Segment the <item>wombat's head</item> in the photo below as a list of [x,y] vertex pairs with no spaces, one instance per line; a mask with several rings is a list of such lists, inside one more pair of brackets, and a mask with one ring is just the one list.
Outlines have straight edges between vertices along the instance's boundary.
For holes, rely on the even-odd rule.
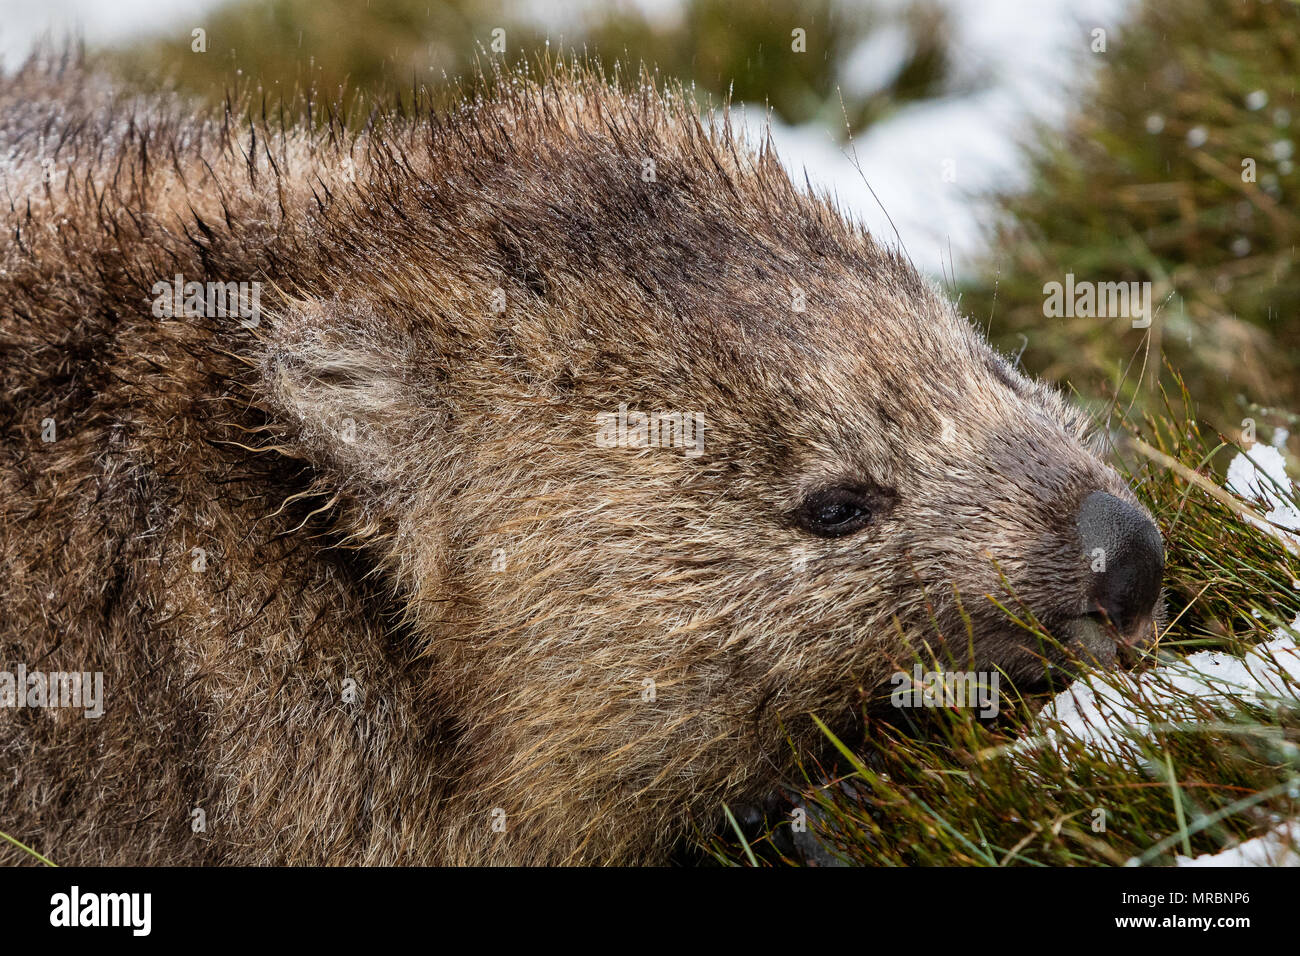
[[[754,155],[654,98],[630,101],[590,86],[539,104],[510,102],[438,131],[404,167],[375,158],[360,178],[365,199],[336,217],[339,294],[287,303],[264,367],[268,399],[330,482],[348,492],[356,530],[376,532],[376,548],[432,658],[429,694],[450,706],[459,725],[466,819],[502,807],[538,859],[619,855],[675,834],[684,812],[759,793],[785,765],[785,734],[814,738],[808,714],[842,721],[895,672],[923,660],[1032,681],[1061,653],[1009,618],[994,599],[1081,651],[1104,660],[1152,635],[1163,560],[1159,533],[1118,476],[1085,442],[1086,420],[1055,393],[1018,373],[898,255],[884,250],[825,203],[795,190],[770,155]],[[494,833],[456,836],[490,854]]]

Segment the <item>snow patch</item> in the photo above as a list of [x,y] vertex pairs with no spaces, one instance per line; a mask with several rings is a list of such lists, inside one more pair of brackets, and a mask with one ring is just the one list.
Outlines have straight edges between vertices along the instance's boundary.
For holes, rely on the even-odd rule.
[[1239,703],[1300,705],[1300,646],[1294,633],[1300,632],[1300,614],[1288,629],[1278,628],[1270,640],[1255,647],[1241,658],[1218,651],[1201,651],[1180,662],[1165,663],[1141,674],[1094,674],[1076,681],[1043,709],[1039,719],[1059,724],[1032,743],[1056,746],[1062,736],[1078,740],[1096,752],[1131,764],[1141,761],[1140,741],[1151,738],[1150,713],[1160,713],[1162,724],[1199,719],[1198,711],[1189,701],[1196,700],[1231,708]]
[[1194,858],[1178,855],[1174,864],[1179,867],[1300,867],[1300,854],[1295,850],[1300,838],[1300,821],[1291,821],[1264,835],[1244,841],[1238,845],[1212,854],[1203,854]]
[[[1251,518],[1246,519],[1267,533],[1278,538],[1292,551],[1300,552],[1300,510],[1297,506],[1295,490],[1285,468],[1285,458],[1280,448],[1257,443],[1247,452],[1239,452],[1230,463],[1227,472],[1227,489],[1247,500],[1262,502],[1268,509],[1262,522]],[[1286,435],[1284,431],[1279,440],[1275,438],[1279,446],[1284,446]]]

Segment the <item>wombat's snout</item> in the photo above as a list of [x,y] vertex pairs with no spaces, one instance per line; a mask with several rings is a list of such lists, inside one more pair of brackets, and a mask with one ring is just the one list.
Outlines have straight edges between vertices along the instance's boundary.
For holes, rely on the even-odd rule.
[[1108,493],[1096,490],[1085,499],[1077,517],[1077,526],[1084,553],[1091,569],[1090,592],[1087,596],[1087,613],[1100,615],[1115,629],[1122,643],[1131,647],[1148,643],[1153,636],[1152,623],[1160,593],[1164,561],[1162,540],[1156,526],[1140,509]]

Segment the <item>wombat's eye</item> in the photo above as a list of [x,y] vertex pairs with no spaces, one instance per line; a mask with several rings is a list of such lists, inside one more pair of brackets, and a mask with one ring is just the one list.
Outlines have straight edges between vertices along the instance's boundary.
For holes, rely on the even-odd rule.
[[870,521],[873,512],[871,496],[864,490],[846,487],[836,487],[816,491],[805,500],[796,513],[796,522],[806,531],[824,537],[838,537],[852,533],[862,528]]

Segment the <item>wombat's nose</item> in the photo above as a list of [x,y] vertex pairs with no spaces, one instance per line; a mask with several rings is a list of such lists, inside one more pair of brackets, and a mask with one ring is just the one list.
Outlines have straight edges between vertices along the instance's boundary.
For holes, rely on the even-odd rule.
[[1159,596],[1164,562],[1162,540],[1153,522],[1138,508],[1112,495],[1097,490],[1087,497],[1080,510],[1077,524],[1085,555],[1092,571],[1090,600],[1091,610],[1102,612],[1123,637],[1131,641],[1137,637],[1136,626],[1153,614]]

